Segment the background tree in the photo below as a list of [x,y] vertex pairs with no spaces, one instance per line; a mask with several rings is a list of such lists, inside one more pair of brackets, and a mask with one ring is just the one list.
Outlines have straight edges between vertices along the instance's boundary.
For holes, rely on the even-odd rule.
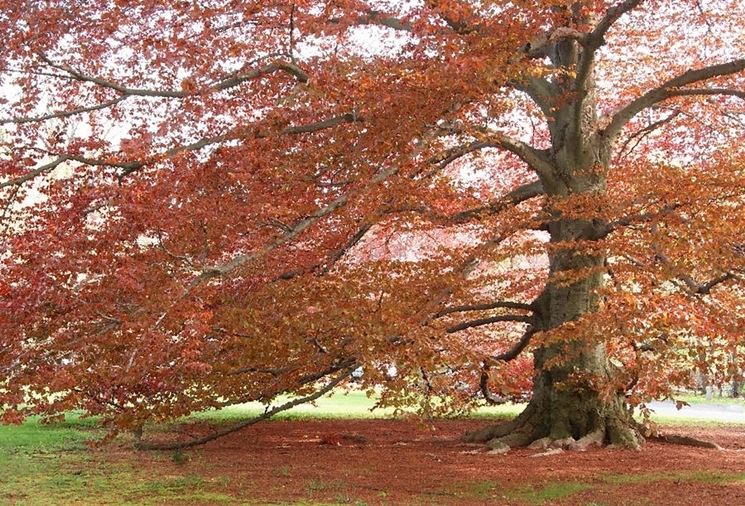
[[743,291],[743,109],[745,65],[740,1],[457,1],[389,2],[337,1],[141,2],[2,2],[2,102],[3,280],[0,286],[0,363],[6,375],[0,394],[6,422],[34,412],[53,416],[80,407],[122,428],[249,400],[269,402],[282,392],[317,397],[363,365],[365,385],[386,385],[381,404],[420,403],[426,412],[469,407],[480,397],[493,401],[525,396],[526,351],[534,355],[531,403],[515,421],[470,436],[496,445],[541,442],[569,447],[603,441],[635,447],[641,440],[627,409],[689,383],[693,371],[741,354]]

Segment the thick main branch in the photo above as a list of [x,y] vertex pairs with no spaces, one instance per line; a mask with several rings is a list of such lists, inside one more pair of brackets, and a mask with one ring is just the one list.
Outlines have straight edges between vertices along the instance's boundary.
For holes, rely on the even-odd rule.
[[686,71],[680,75],[665,82],[632,101],[611,116],[608,124],[603,133],[608,140],[612,141],[629,121],[638,113],[662,101],[678,96],[707,95],[720,94],[741,96],[742,92],[725,88],[712,88],[692,89],[684,87],[713,78],[736,74],[745,70],[745,59],[736,59],[728,62]]

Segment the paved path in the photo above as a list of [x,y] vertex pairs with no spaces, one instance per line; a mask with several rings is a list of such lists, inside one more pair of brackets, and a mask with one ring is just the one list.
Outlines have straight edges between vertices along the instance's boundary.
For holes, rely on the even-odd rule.
[[678,410],[672,401],[667,401],[663,402],[652,402],[649,406],[659,415],[672,418],[677,418],[682,420],[691,419],[732,423],[740,423],[745,424],[745,407],[741,404],[734,405],[722,404],[693,404]]

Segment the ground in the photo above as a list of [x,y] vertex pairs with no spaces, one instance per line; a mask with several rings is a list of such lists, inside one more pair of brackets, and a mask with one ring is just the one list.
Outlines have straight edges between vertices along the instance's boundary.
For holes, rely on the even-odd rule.
[[[724,450],[710,450],[650,442],[640,451],[604,449],[546,455],[534,450],[514,450],[506,454],[483,454],[483,446],[460,443],[459,436],[488,422],[484,419],[440,420],[425,424],[412,420],[332,419],[288,419],[261,423],[193,451],[137,452],[128,448],[124,439],[97,449],[86,449],[81,440],[100,433],[94,423],[75,419],[66,425],[40,426],[35,423],[0,429],[0,503],[17,504],[459,504],[581,504],[586,505],[643,504],[745,504],[745,428],[741,425],[665,426],[666,431],[718,441]],[[156,438],[167,439],[202,433],[225,419],[205,417],[182,425],[154,428]],[[326,416],[339,416],[332,408]]]

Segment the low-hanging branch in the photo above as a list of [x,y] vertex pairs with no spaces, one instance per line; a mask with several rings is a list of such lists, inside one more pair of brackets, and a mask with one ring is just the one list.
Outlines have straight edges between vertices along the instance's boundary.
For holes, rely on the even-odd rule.
[[488,403],[493,405],[502,404],[508,401],[506,398],[494,395],[489,388],[489,372],[492,366],[500,362],[508,362],[518,357],[529,344],[533,336],[538,332],[537,328],[531,325],[524,333],[522,337],[509,349],[498,355],[488,357],[482,364],[479,385],[480,391],[483,397]]
[[[676,274],[677,278],[683,283],[687,292],[691,295],[708,295],[713,288],[723,283],[737,278],[736,272],[727,271],[703,283],[698,282],[690,273],[682,273]],[[653,246],[656,259],[668,268],[672,268],[674,264],[666,254],[660,249],[658,245],[654,244]],[[657,233],[657,228],[654,224],[651,231],[655,234]]]
[[534,181],[520,186],[514,189],[502,196],[487,204],[462,211],[449,216],[448,220],[452,223],[462,223],[483,214],[497,214],[506,209],[536,197],[546,195],[541,181]]
[[514,154],[539,174],[546,174],[551,172],[551,164],[548,150],[537,149],[529,144],[501,133],[490,130],[480,132],[481,139],[473,141],[465,145],[451,148],[441,155],[432,159],[431,163],[436,163],[435,169],[430,173],[437,173],[455,161],[471,153],[490,148],[500,149]]
[[181,442],[137,442],[136,447],[142,450],[172,450],[181,449],[199,446],[270,418],[279,413],[290,409],[299,405],[314,401],[326,394],[349,377],[352,371],[359,367],[356,363],[345,369],[338,375],[321,388],[313,393],[306,396],[297,398],[270,409],[268,409],[260,415],[240,422],[223,429],[204,436]]

